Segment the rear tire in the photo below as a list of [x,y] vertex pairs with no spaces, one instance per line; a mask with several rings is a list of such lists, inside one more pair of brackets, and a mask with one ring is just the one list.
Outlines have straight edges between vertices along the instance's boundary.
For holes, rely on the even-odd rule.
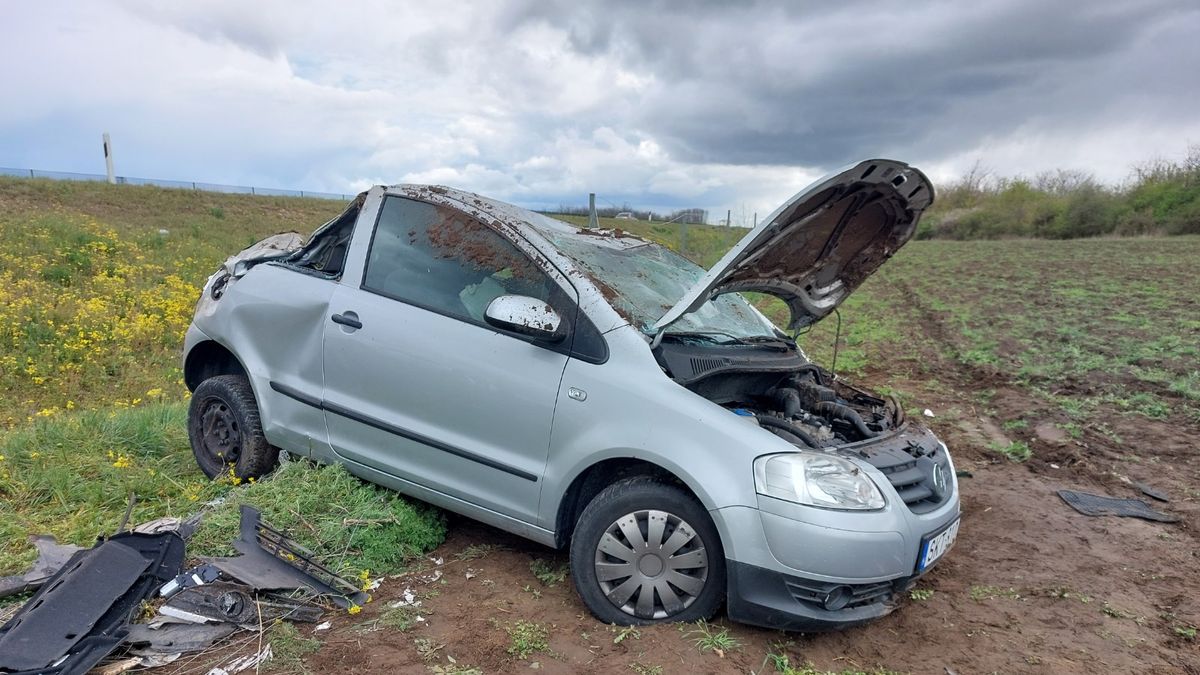
[[191,446],[197,463],[206,476],[213,478],[232,472],[238,479],[258,478],[272,471],[278,465],[279,449],[269,444],[263,433],[257,404],[249,381],[242,375],[221,375],[204,380],[194,391],[189,408],[188,429]]
[[719,536],[706,510],[685,489],[644,476],[620,480],[598,493],[581,514],[572,537],[570,563],[575,587],[592,614],[605,623],[634,625],[707,619],[717,612],[725,597],[725,559]]

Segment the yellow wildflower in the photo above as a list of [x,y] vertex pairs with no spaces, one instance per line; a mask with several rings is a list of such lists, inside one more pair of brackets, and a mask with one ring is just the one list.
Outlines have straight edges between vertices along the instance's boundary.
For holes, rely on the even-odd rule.
[[352,615],[360,613],[362,611],[362,607],[356,604],[352,604],[348,609],[348,613]]

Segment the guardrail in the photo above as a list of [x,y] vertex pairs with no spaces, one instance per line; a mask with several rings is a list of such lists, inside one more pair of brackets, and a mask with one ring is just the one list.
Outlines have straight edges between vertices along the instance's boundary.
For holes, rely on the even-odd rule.
[[[117,176],[115,180],[117,184],[140,185],[147,185],[173,189],[185,189],[234,194],[245,194],[269,196],[302,197],[350,201],[354,195],[302,190],[295,190],[229,185],[203,182]],[[0,175],[18,177],[97,182],[107,182],[107,176],[100,174],[49,171],[0,167]]]

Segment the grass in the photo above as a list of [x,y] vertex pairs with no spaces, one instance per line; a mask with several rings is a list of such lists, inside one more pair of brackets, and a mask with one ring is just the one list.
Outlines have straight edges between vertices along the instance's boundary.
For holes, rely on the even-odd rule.
[[931,589],[912,589],[909,594],[912,601],[923,602],[931,599],[934,595],[935,591]]
[[441,543],[445,529],[441,514],[434,509],[410,502],[393,492],[361,482],[339,467],[312,469],[302,461],[286,464],[268,480],[235,486],[231,480],[208,481],[195,466],[185,434],[186,409],[182,403],[156,403],[129,409],[78,412],[39,421],[0,438],[0,529],[0,575],[24,570],[35,554],[24,538],[31,533],[51,533],[64,542],[89,547],[98,536],[116,531],[131,493],[138,497],[130,521],[136,523],[167,515],[186,516],[200,509],[205,502],[221,496],[225,501],[209,511],[188,547],[192,555],[232,554],[230,543],[237,536],[238,504],[249,503],[259,507],[267,521],[286,530],[302,545],[329,556],[325,563],[355,577],[365,568],[380,574],[397,570],[406,559]]
[[789,656],[772,653],[766,659],[771,665],[777,675],[900,675],[894,671],[881,668],[867,671],[855,669],[846,669],[838,671],[821,670],[808,663],[801,665],[792,665]]
[[1033,452],[1028,444],[1023,441],[1013,441],[1006,444],[993,444],[988,447],[1011,461],[1018,463],[1025,462],[1033,456]]
[[549,629],[545,624],[529,621],[519,620],[505,627],[510,641],[507,653],[519,659],[523,660],[535,653],[548,651],[549,647]]
[[567,564],[551,561],[539,558],[530,562],[530,569],[539,582],[545,586],[551,587],[564,582],[568,576],[569,568]]
[[147,187],[0,178],[0,392],[0,428],[8,428],[75,409],[133,407],[150,400],[178,401],[183,394],[179,361],[183,335],[204,281],[227,256],[270,233],[295,229],[307,233],[345,207],[338,201],[229,195]]
[[302,636],[298,627],[293,623],[286,621],[277,621],[268,629],[266,637],[271,647],[272,657],[266,666],[267,671],[274,673],[302,673],[306,674],[310,672],[303,662],[304,657],[318,651],[321,646],[321,642],[314,638]]
[[1014,599],[1021,599],[1021,595],[1013,588],[1004,588],[987,585],[981,586],[972,586],[969,591],[970,599],[980,602],[999,598]]
[[725,654],[736,649],[740,648],[741,644],[739,640],[729,633],[729,629],[725,627],[716,627],[706,621],[701,620],[692,625],[691,629],[686,632],[686,637],[693,642],[701,653],[712,652],[723,658]]

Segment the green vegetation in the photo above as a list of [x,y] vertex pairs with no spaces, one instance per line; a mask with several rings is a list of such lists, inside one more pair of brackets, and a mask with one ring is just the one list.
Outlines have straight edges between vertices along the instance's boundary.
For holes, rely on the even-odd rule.
[[894,671],[881,668],[870,670],[846,669],[839,671],[833,671],[821,670],[808,663],[797,666],[791,665],[789,657],[785,655],[771,653],[766,657],[778,675],[900,675]]
[[918,238],[983,239],[1018,237],[1062,239],[1107,235],[1200,234],[1200,146],[1191,146],[1183,162],[1157,160],[1135,167],[1132,181],[1115,189],[1098,183],[1087,173],[1068,171],[1047,172],[1032,179],[1023,178],[991,179],[979,166],[956,184],[938,187],[938,198],[918,230]]
[[564,563],[558,563],[544,559],[538,558],[530,562],[530,570],[538,580],[545,586],[553,586],[563,583],[567,578],[569,571],[568,565]]
[[706,621],[701,620],[695,623],[691,629],[686,632],[686,637],[692,641],[701,652],[713,652],[722,658],[728,652],[741,647],[740,641],[729,633],[728,628],[714,626]]
[[284,465],[266,480],[242,485],[228,492],[220,504],[209,511],[189,544],[189,551],[195,555],[227,555],[235,553],[229,544],[237,537],[241,503],[252,504],[262,512],[264,520],[285,531],[300,545],[315,551],[328,553],[322,564],[351,577],[397,572],[405,561],[440,544],[445,533],[442,513],[431,507],[409,501],[393,491],[373,486],[354,477],[338,464],[314,468],[306,462],[296,461]]
[[971,599],[980,602],[999,598],[1014,599],[1020,599],[1021,595],[1013,588],[1003,588],[987,585],[982,586],[971,586],[969,593]]
[[921,602],[926,601],[932,598],[935,592],[933,589],[912,589],[909,594],[911,600]]
[[526,659],[534,653],[547,651],[549,647],[549,628],[544,624],[520,620],[505,627],[511,641],[507,653],[519,659]]
[[1000,444],[992,444],[991,449],[999,453],[1009,460],[1018,463],[1026,461],[1032,457],[1033,453],[1027,442],[1021,441],[1013,441],[1006,445]]
[[297,625],[287,621],[277,620],[267,631],[266,638],[272,649],[272,658],[265,666],[268,671],[274,673],[287,673],[306,674],[310,672],[303,664],[303,658],[319,650],[321,642],[314,638],[302,636]]
[[0,430],[76,409],[136,406],[149,400],[179,400],[183,393],[179,360],[183,336],[203,283],[226,257],[269,234],[293,229],[307,234],[346,207],[338,201],[232,195],[148,187],[0,177],[0,392]]

